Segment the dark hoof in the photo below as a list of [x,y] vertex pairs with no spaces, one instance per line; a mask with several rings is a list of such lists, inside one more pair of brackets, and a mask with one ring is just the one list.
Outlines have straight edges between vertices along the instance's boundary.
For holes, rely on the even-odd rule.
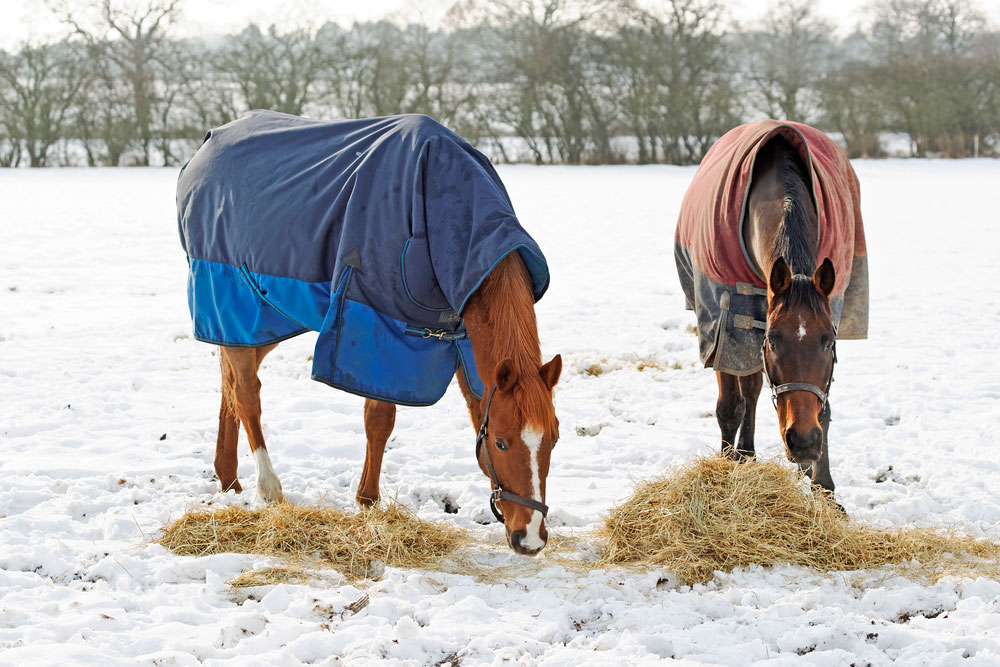
[[379,497],[371,498],[358,494],[356,496],[356,500],[359,505],[366,508],[376,505],[379,501]]
[[722,448],[722,454],[724,457],[737,462],[742,463],[755,460],[755,452],[737,449],[725,443]]
[[813,487],[814,492],[823,495],[839,512],[846,519],[848,515],[844,507],[839,503],[835,499],[833,491],[831,491],[819,485],[814,484]]

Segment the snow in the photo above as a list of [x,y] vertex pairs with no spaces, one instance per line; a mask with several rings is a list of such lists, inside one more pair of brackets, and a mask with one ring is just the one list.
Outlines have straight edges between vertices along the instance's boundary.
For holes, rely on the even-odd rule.
[[[669,573],[655,569],[568,571],[545,552],[533,559],[495,548],[496,577],[484,582],[469,575],[387,568],[380,580],[351,583],[331,571],[319,583],[234,590],[224,583],[242,571],[275,564],[258,556],[179,557],[150,542],[165,523],[195,505],[257,504],[253,458],[241,434],[241,495],[219,493],[212,469],[219,399],[218,362],[212,347],[192,340],[185,298],[186,264],[176,235],[172,169],[0,170],[0,664],[442,664],[606,665],[656,663],[671,657],[687,665],[1000,664],[1000,580],[948,578],[930,586],[882,572],[820,574],[800,567],[752,568],[719,575],[706,586],[680,587]],[[832,397],[831,463],[839,500],[853,517],[882,526],[945,526],[997,540],[999,514],[1000,368],[995,346],[1000,300],[991,282],[1000,272],[1000,222],[992,197],[1000,180],[1000,162],[857,161],[868,233],[872,292],[870,341],[842,342]],[[556,394],[561,436],[546,484],[550,534],[584,536],[636,483],[717,446],[714,375],[698,366],[692,315],[685,311],[671,256],[674,222],[691,167],[503,167],[500,171],[520,216],[548,255],[553,286],[537,308],[544,358],[561,352],[565,367]],[[361,399],[308,380],[313,334],[282,343],[262,367],[264,428],[275,470],[291,502],[323,501],[350,509],[365,454]],[[474,435],[459,391],[456,386],[432,408],[400,408],[383,466],[382,493],[414,507],[423,518],[458,524],[485,542],[503,544],[503,528],[490,520],[487,483],[473,457]],[[759,403],[757,451],[775,457],[782,452],[772,406],[765,396]],[[367,594],[371,602],[355,613],[347,607]]]

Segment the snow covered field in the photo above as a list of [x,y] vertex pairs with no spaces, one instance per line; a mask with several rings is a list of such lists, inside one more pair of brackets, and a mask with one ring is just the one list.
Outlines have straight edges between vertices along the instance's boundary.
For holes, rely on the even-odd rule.
[[[252,458],[241,434],[242,496],[220,496],[212,469],[219,398],[218,364],[212,347],[192,340],[185,297],[186,264],[177,237],[173,195],[176,170],[66,170],[0,170],[0,664],[442,664],[649,665],[672,657],[693,664],[1000,664],[1000,575],[994,580],[946,579],[930,587],[880,572],[823,575],[798,567],[741,570],[692,589],[676,586],[663,570],[567,572],[545,552],[534,560],[498,551],[498,579],[484,584],[469,576],[389,568],[379,581],[348,585],[332,572],[322,585],[233,590],[224,581],[271,561],[251,556],[178,557],[151,542],[165,522],[197,504],[256,503]],[[1000,162],[858,161],[870,257],[873,320],[868,341],[842,343],[832,399],[831,462],[839,500],[853,517],[885,526],[935,525],[1000,539],[1000,356],[997,352],[1000,219],[995,202]],[[544,357],[562,352],[565,366],[556,397],[562,432],[548,479],[551,532],[582,535],[638,482],[717,446],[714,373],[700,368],[672,259],[673,222],[693,167],[501,167],[519,217],[547,253],[553,285],[537,308]],[[314,333],[286,342],[266,359],[262,372],[265,434],[288,499],[351,507],[364,456],[362,400],[308,380]],[[400,408],[383,469],[382,492],[417,509],[422,518],[457,523],[484,541],[503,542],[502,526],[488,524],[488,484],[473,460],[474,436],[457,386],[434,408]],[[759,403],[758,453],[774,456],[781,451],[773,409],[765,395]],[[354,614],[344,608],[367,593],[371,604]]]

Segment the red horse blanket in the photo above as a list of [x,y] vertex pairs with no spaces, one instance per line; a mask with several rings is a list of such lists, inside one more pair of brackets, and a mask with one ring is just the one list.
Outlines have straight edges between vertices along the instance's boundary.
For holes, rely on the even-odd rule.
[[[743,375],[759,371],[763,330],[751,324],[766,317],[765,277],[756,272],[744,247],[742,230],[755,159],[759,150],[771,139],[780,135],[798,150],[803,162],[811,166],[813,194],[819,218],[818,264],[828,256],[834,264],[837,281],[830,299],[839,338],[866,338],[868,314],[867,252],[860,208],[859,183],[844,151],[822,132],[800,123],[769,120],[735,127],[716,142],[703,159],[682,202],[675,235],[675,257],[688,308],[697,311],[702,362],[724,372]],[[720,348],[728,354],[718,354]]]

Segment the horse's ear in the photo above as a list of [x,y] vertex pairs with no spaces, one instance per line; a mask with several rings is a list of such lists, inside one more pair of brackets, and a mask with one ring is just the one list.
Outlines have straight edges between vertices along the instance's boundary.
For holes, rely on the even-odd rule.
[[769,300],[784,293],[790,287],[792,279],[792,274],[790,269],[784,258],[779,257],[772,266],[768,282]]
[[495,374],[495,383],[499,391],[504,392],[511,390],[517,381],[517,373],[516,368],[512,359],[506,358],[496,367]]
[[555,386],[559,379],[561,373],[562,365],[561,355],[557,354],[552,360],[540,367],[539,373],[544,383],[550,390]]
[[814,273],[812,279],[814,285],[818,292],[825,297],[829,297],[833,290],[835,283],[835,270],[830,258],[826,258],[821,265]]

